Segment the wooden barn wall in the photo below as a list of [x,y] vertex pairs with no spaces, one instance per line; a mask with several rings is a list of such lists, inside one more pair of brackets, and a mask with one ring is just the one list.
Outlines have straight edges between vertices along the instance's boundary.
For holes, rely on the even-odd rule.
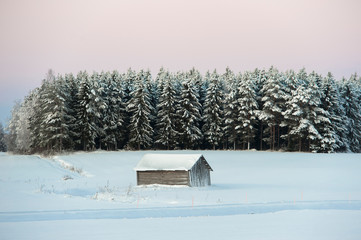
[[189,182],[188,171],[138,171],[137,174],[137,181],[138,185],[158,184],[173,185],[189,185]]
[[206,186],[211,185],[210,175],[210,171],[207,167],[204,162],[205,160],[202,158],[195,163],[195,164],[190,171],[189,176],[190,174],[190,186],[195,186],[197,187],[202,186]]

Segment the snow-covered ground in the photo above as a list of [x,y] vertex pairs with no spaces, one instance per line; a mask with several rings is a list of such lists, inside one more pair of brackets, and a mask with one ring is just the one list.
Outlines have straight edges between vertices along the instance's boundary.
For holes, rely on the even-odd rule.
[[152,151],[128,152],[101,152],[81,153],[56,156],[48,159],[35,156],[23,156],[0,153],[0,239],[178,239],[221,239],[361,239],[361,154],[320,154],[241,151],[174,151],[166,153],[202,153],[214,170],[211,174],[212,186],[201,188],[157,186],[136,186],[136,176],[133,169],[144,154]]

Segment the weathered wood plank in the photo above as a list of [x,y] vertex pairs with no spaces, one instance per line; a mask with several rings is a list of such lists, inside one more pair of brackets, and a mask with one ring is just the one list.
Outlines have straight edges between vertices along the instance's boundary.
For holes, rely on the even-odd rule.
[[188,185],[189,183],[189,176],[188,171],[138,171],[137,174],[137,179],[138,185],[156,184],[177,185]]

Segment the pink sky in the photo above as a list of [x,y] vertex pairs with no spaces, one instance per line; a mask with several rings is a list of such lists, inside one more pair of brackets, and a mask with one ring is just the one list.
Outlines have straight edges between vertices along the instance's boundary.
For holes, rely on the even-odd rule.
[[269,68],[272,64],[281,70],[306,68],[309,72],[313,70],[325,75],[330,70],[338,79],[344,76],[348,78],[354,72],[361,73],[361,1],[357,0],[195,0],[77,0],[0,0],[0,121],[4,121],[15,99],[21,99],[32,89],[40,85],[42,79],[50,67],[58,73],[78,72],[85,69],[89,71],[114,70],[125,71],[130,67],[135,69],[148,68],[155,74],[162,65],[172,71],[187,70],[194,66],[202,72],[216,68],[221,73],[227,65],[235,71],[253,70],[255,68]]

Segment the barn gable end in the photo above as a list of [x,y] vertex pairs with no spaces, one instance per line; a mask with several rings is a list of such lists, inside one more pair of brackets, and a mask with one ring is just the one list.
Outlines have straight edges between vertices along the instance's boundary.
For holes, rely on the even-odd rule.
[[176,185],[201,186],[207,186],[211,184],[210,175],[210,171],[213,171],[204,157],[200,154],[145,154],[135,168],[137,175],[137,185],[163,184],[168,185]]
[[201,157],[193,166],[189,172],[190,180],[190,186],[195,186],[199,187],[203,186],[207,186],[211,185],[210,175],[210,171],[211,169],[209,165],[206,161],[202,155]]

